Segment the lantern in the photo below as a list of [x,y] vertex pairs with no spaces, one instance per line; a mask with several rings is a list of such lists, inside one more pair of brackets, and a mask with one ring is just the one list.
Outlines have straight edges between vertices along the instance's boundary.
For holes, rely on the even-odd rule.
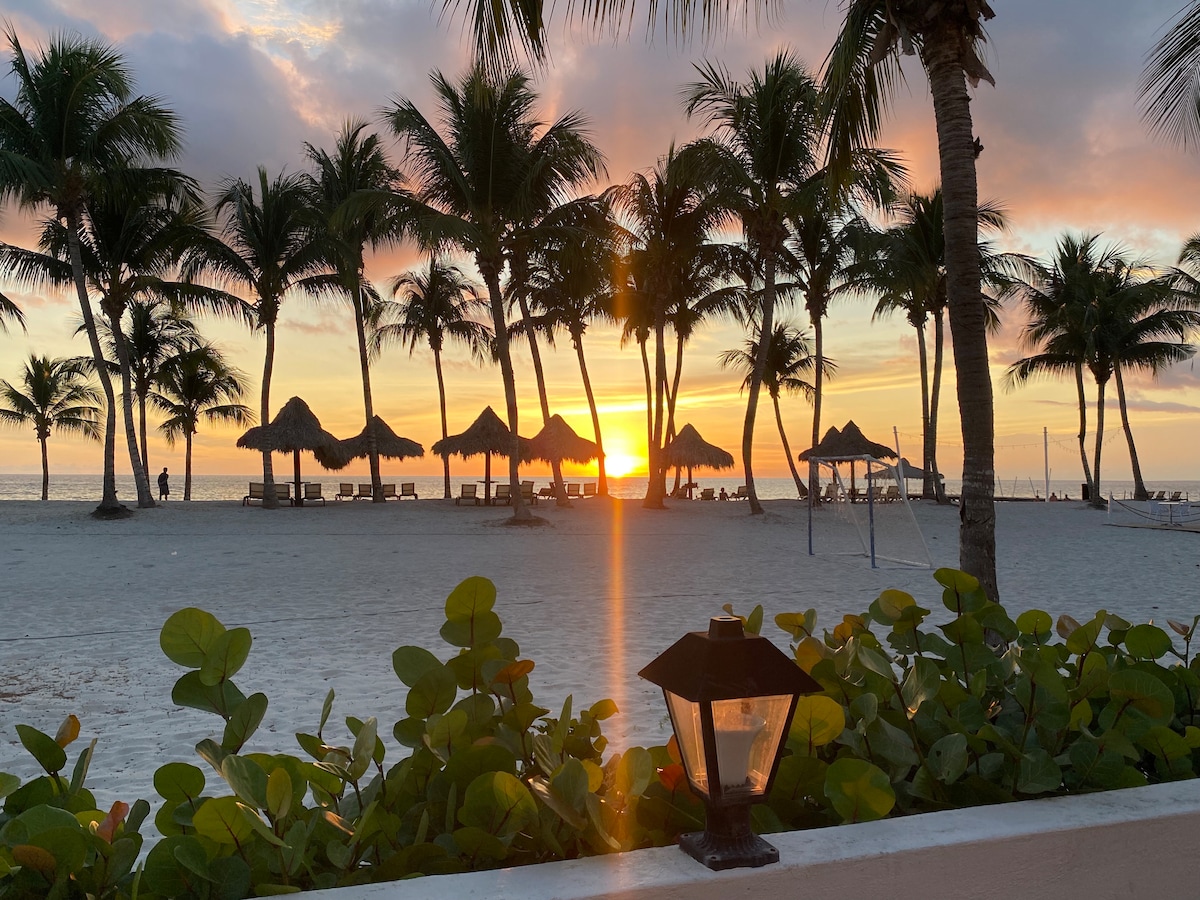
[[662,688],[689,783],[706,805],[706,831],[681,835],[680,848],[713,870],[744,866],[760,866],[779,861],[778,850],[754,834],[750,825],[750,805],[764,800],[774,780],[796,702],[801,694],[821,691],[821,686],[766,638],[744,632],[741,619],[731,616],[712,617],[708,632],[688,633],[638,673]]

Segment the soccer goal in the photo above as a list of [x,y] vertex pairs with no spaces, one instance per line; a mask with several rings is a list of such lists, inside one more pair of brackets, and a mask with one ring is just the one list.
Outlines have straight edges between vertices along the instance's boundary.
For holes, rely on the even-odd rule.
[[825,487],[818,498],[816,490],[809,494],[808,539],[809,555],[849,555],[867,557],[874,569],[883,561],[902,566],[928,568],[932,566],[929,551],[907,496],[905,483],[896,467],[870,456],[810,458],[818,465],[819,480]]

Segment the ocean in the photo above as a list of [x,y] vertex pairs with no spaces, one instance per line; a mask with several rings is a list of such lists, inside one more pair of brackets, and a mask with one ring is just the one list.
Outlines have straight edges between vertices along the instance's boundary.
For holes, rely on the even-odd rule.
[[[250,481],[261,481],[261,474],[238,475],[193,475],[192,499],[199,501],[241,501]],[[49,496],[50,500],[99,501],[101,492],[101,475],[51,474]],[[38,500],[41,492],[41,474],[0,474],[0,500]],[[1026,479],[996,482],[997,499],[1030,499],[1043,496],[1043,483]],[[443,496],[443,476],[385,475],[384,483],[415,482],[417,494],[422,498],[437,499]],[[792,478],[758,477],[755,482],[761,499],[796,499],[797,493]],[[624,499],[640,499],[645,494],[646,476],[609,478],[610,495]],[[357,483],[370,481],[366,473],[334,477],[302,473],[303,479],[322,483],[325,497],[332,499],[342,481]],[[1200,499],[1200,481],[1147,481],[1148,490],[1182,491],[1188,499]],[[697,475],[701,487],[724,488],[732,494],[743,480],[733,471],[713,476]],[[1081,499],[1081,481],[1051,480],[1049,489],[1060,498]],[[1113,481],[1102,484],[1104,492],[1120,499],[1132,498],[1133,484],[1128,481]],[[118,496],[128,502],[136,498],[132,476],[117,476]],[[482,473],[452,473],[452,491],[457,496],[460,484],[482,481]],[[174,471],[171,475],[171,499],[180,500],[183,495],[183,475]],[[960,490],[961,482],[947,480],[947,491],[953,495]],[[594,476],[569,476],[566,480],[576,482],[596,481]],[[276,481],[289,480],[291,473],[276,469]],[[536,476],[535,481],[539,488],[550,481],[548,476]],[[151,473],[151,489],[156,497],[155,473]],[[908,486],[914,491],[919,490],[919,483],[913,480]]]

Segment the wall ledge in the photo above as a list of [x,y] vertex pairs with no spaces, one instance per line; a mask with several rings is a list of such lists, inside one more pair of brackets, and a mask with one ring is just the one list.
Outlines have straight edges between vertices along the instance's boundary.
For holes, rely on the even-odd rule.
[[1200,897],[1193,868],[1200,849],[1200,779],[1122,790],[925,814],[862,824],[776,834],[767,837],[781,852],[779,865],[714,873],[673,847],[530,866],[307,893],[314,900],[689,900],[732,900],[736,898],[886,897],[890,900],[971,900],[1004,896],[1058,900],[1151,897],[1162,900]]

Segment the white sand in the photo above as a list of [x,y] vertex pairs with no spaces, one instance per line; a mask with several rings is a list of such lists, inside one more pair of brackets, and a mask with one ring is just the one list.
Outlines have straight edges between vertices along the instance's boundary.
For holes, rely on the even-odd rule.
[[[326,738],[344,740],[344,716],[377,716],[393,762],[401,755],[389,732],[403,713],[405,689],[391,670],[391,652],[403,643],[424,646],[443,659],[453,651],[438,636],[445,596],[463,577],[481,573],[497,583],[504,630],[538,666],[531,677],[537,702],[556,708],[572,692],[577,706],[611,696],[623,712],[605,725],[615,748],[664,742],[670,731],[660,694],[635,673],[685,631],[702,629],[727,601],[743,614],[761,602],[769,615],[815,606],[825,627],[866,607],[883,588],[902,587],[936,610],[940,592],[927,570],[870,567],[864,558],[806,556],[806,509],[793,501],[768,501],[766,516],[751,518],[741,503],[686,503],[665,512],[644,511],[636,501],[586,501],[570,509],[538,508],[550,524],[534,529],[503,527],[507,510],[459,508],[448,502],[350,503],[270,512],[229,503],[173,503],[119,522],[94,522],[90,503],[0,502],[0,770],[31,778],[37,767],[18,745],[14,725],[25,722],[52,734],[69,712],[82,719],[81,741],[100,739],[89,782],[104,807],[114,799],[160,801],[151,786],[154,768],[173,759],[198,762],[193,744],[221,731],[218,717],[172,706],[169,689],[182,671],[163,656],[157,642],[160,625],[174,610],[191,604],[209,610],[228,626],[247,625],[256,639],[249,661],[235,680],[246,693],[262,690],[271,707],[249,750],[302,754],[291,733],[315,730],[325,692],[333,686],[339,695]],[[1074,504],[998,504],[998,548],[1002,598],[1013,612],[1035,606],[1084,620],[1103,607],[1136,622],[1174,618],[1189,622],[1199,609],[1200,535],[1107,527],[1105,515]],[[936,566],[957,564],[957,509],[918,505],[917,513]],[[786,644],[784,634],[768,623],[763,632]]]

